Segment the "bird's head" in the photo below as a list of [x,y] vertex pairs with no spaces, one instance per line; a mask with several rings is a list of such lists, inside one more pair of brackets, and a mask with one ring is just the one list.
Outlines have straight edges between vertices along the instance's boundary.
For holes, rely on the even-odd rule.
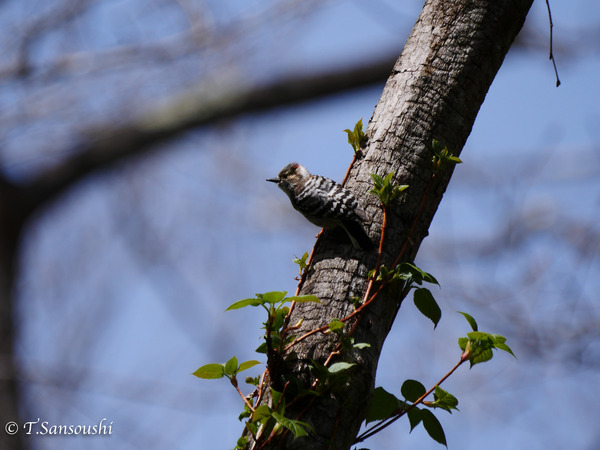
[[276,178],[267,179],[267,181],[276,183],[283,191],[287,193],[292,191],[300,182],[311,175],[306,168],[298,163],[294,162],[287,165],[281,170]]

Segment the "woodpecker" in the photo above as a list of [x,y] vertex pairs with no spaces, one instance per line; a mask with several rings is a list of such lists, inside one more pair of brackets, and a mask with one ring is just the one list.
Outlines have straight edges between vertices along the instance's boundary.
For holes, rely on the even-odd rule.
[[285,166],[279,173],[277,177],[265,180],[274,183],[288,195],[293,207],[312,223],[320,227],[331,229],[339,226],[344,230],[355,248],[362,250],[370,250],[375,246],[363,229],[362,224],[367,218],[353,194],[331,179],[317,175],[313,175],[303,166],[294,162]]

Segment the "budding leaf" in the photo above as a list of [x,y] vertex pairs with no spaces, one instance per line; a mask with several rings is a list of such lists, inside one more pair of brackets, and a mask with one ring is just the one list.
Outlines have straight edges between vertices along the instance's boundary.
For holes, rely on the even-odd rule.
[[297,257],[292,260],[295,264],[299,265],[301,271],[307,268],[307,264],[306,263],[308,256],[308,252],[306,252],[299,258]]
[[367,139],[363,131],[362,117],[356,124],[353,130],[346,129],[342,131],[347,132],[348,138],[348,142],[353,148],[356,154],[360,149],[366,145]]
[[439,408],[443,409],[451,413],[453,409],[457,410],[458,400],[454,396],[438,386],[436,386],[434,392],[434,401],[431,405],[432,407]]
[[238,362],[237,358],[234,356],[224,364],[224,373],[227,375],[233,375],[237,373],[238,369]]

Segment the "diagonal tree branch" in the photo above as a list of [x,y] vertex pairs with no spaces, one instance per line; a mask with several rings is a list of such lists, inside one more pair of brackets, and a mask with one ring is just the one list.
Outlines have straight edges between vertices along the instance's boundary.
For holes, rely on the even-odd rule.
[[[401,261],[413,261],[424,238],[452,174],[452,166],[438,173],[433,169],[431,144],[433,139],[439,140],[458,155],[467,139],[481,104],[515,37],[523,24],[533,0],[496,1],[492,0],[428,0],[384,89],[367,129],[369,141],[363,157],[353,165],[346,184],[362,201],[368,216],[373,218],[370,234],[374,241],[379,237],[383,218],[381,209],[375,196],[367,194],[371,186],[370,173],[385,175],[394,171],[394,183],[410,185],[397,202],[390,206],[381,263],[390,268],[401,254]],[[332,360],[356,363],[346,384],[335,392],[288,403],[285,416],[309,423],[316,432],[310,436],[294,439],[290,435],[260,448],[313,449],[348,449],[354,441],[366,412],[373,389],[378,359],[385,339],[393,323],[402,299],[398,292],[384,288],[362,316],[353,334],[355,341],[370,344],[370,348],[344,353]],[[298,336],[326,324],[334,318],[341,319],[353,313],[352,298],[361,297],[367,286],[367,272],[376,265],[377,254],[354,251],[350,246],[341,244],[333,232],[327,232],[317,241],[311,269],[300,293],[317,295],[323,304],[317,305],[303,303],[295,306],[290,322],[303,321]],[[315,380],[310,370],[313,360],[323,364],[337,347],[339,340],[334,333],[326,335],[317,332],[293,347],[294,353],[287,355],[288,372],[281,375],[286,380],[299,380],[306,386],[314,385]]]

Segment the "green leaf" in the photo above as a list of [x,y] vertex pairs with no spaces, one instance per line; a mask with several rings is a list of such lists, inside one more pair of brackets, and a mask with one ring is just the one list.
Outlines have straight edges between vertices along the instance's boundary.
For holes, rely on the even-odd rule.
[[260,382],[260,376],[253,377],[249,376],[245,378],[245,383],[250,384],[248,385],[258,386]]
[[395,185],[392,183],[392,179],[395,173],[390,171],[384,178],[374,173],[369,174],[373,180],[374,188],[369,191],[372,194],[376,195],[383,206],[389,205],[392,201],[396,199],[402,191],[408,188],[408,185]]
[[414,303],[420,312],[432,321],[435,329],[441,318],[442,312],[430,291],[425,288],[420,288],[415,290],[414,295]]
[[333,319],[333,320],[329,322],[328,326],[330,331],[334,332],[339,331],[341,331],[344,327],[344,323],[338,319]]
[[353,148],[356,154],[366,143],[366,136],[364,135],[363,128],[362,117],[356,124],[353,131],[348,129],[342,130],[347,133],[348,137],[348,142]]
[[439,282],[437,280],[434,276],[429,273],[422,271],[423,275],[423,279],[424,281],[432,284],[437,284],[435,285],[440,286]]
[[255,352],[262,354],[266,354],[267,352],[267,346],[266,342],[262,342],[255,350]]
[[307,429],[313,431],[312,427],[307,423],[296,420],[289,419],[280,414],[276,412],[272,412],[272,417],[280,424],[291,431],[295,438],[308,435]]
[[278,333],[272,333],[270,334],[271,344],[273,348],[279,348],[281,343],[281,335]]
[[246,370],[259,364],[261,364],[260,361],[254,360],[250,360],[244,362],[239,365],[238,372],[240,372]]
[[246,418],[247,418],[251,417],[252,413],[252,412],[246,404],[244,402],[244,409],[240,414],[238,417],[239,422],[240,421],[242,421]]
[[299,296],[295,296],[287,297],[284,301],[289,302],[294,301],[298,303],[309,302],[321,303],[318,297],[313,295],[301,295]]
[[405,399],[413,403],[426,393],[426,389],[423,384],[415,380],[411,380],[409,379],[404,382],[401,388],[401,392]]
[[208,364],[203,366],[196,370],[193,374],[197,377],[204,379],[216,379],[224,377],[224,366],[221,364]]
[[248,298],[236,302],[229,306],[225,311],[228,311],[242,308],[248,306],[259,306],[264,304],[264,303],[261,299],[257,298]]
[[285,409],[285,398],[282,397],[282,392],[276,390],[272,388],[271,389],[272,401],[273,407],[276,407],[278,412],[283,413]]
[[472,331],[472,332],[467,333],[467,337],[472,340],[481,342],[485,341],[490,344],[494,342],[493,341],[490,334],[483,332],[476,331]]
[[407,415],[409,420],[410,426],[410,433],[421,421],[421,411],[419,408],[415,407],[409,410],[408,409]]
[[354,131],[355,135],[360,136],[363,132],[363,125],[362,118],[355,124]]
[[328,368],[328,372],[331,374],[337,374],[347,370],[356,365],[355,363],[338,362],[333,364]]
[[292,342],[298,337],[294,335],[289,335],[289,337],[288,335],[284,341],[283,345],[286,346],[290,344]]
[[515,354],[513,352],[508,345],[507,345],[503,343],[496,343],[495,347],[498,349],[502,350],[512,355],[512,356],[516,358]]
[[[492,335],[482,332],[474,331],[467,334],[468,339],[463,352],[470,362],[470,366],[490,360],[494,356],[492,351],[495,346]],[[459,340],[459,345],[465,341]]]
[[299,265],[301,271],[307,268],[307,264],[306,263],[308,256],[308,252],[305,252],[300,258],[296,257],[292,260],[295,264]]
[[258,431],[258,426],[254,423],[250,421],[245,422],[245,426],[248,430],[255,437]]
[[271,327],[272,330],[280,330],[282,326],[289,311],[289,308],[285,307],[281,308],[276,309],[274,313],[272,322]]
[[447,443],[443,429],[439,421],[431,411],[423,409],[425,410],[421,410],[420,414],[423,425],[429,436],[437,442],[447,447]]
[[315,376],[315,378],[323,379],[327,378],[330,374],[328,368],[323,365],[315,360],[311,360],[311,365],[310,369],[311,373]]
[[242,436],[244,437],[240,437],[237,441],[236,446],[234,450],[240,450],[245,448],[248,442],[248,437],[246,436]]
[[257,296],[260,296],[265,303],[274,304],[278,303],[279,302],[284,298],[287,293],[287,291],[272,291],[262,294],[257,294]]
[[458,344],[461,350],[465,351],[468,341],[469,343],[469,339],[465,337],[462,337],[458,339]]
[[370,422],[387,419],[392,416],[395,412],[402,404],[402,402],[392,394],[388,392],[382,387],[377,387],[374,391],[372,401],[366,416],[365,421]]
[[458,313],[463,315],[470,325],[473,331],[477,331],[478,330],[478,326],[477,323],[473,317],[467,313],[458,311]]
[[374,184],[375,188],[379,190],[380,189],[384,186],[384,180],[380,175],[373,173],[368,174],[371,176],[374,182]]
[[434,392],[434,402],[430,405],[435,408],[440,408],[445,410],[451,413],[453,409],[457,410],[458,400],[454,396],[438,386],[436,386]]
[[384,177],[383,182],[384,185],[389,185],[394,175],[394,173],[393,171],[389,173]]
[[400,274],[403,279],[407,279],[409,274],[415,283],[421,285],[423,281],[433,284],[439,285],[439,283],[434,276],[424,271],[415,265],[407,262],[403,262],[396,267],[395,271]]
[[237,358],[234,356],[224,364],[224,373],[227,375],[234,375],[237,373],[238,369],[238,362]]
[[272,414],[271,410],[268,405],[264,404],[257,407],[252,415],[252,419],[250,419],[254,422],[261,421],[262,419],[269,418]]
[[469,359],[471,367],[477,364],[489,361],[493,358],[493,352],[491,348],[487,349],[483,349],[473,354]]
[[441,142],[435,139],[433,139],[432,142],[432,147],[433,151],[437,154],[441,152],[444,148],[444,147],[441,143]]
[[368,343],[355,343],[357,344],[353,344],[353,348],[360,349],[368,348],[372,346]]

